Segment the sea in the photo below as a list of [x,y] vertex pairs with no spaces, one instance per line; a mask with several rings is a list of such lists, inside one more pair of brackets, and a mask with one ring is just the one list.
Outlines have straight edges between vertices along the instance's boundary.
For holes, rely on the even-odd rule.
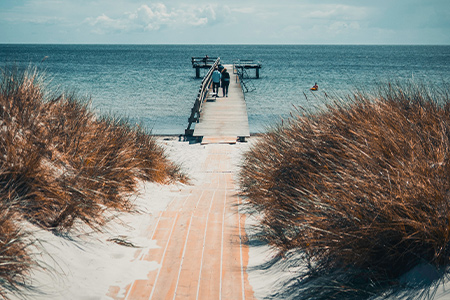
[[[49,89],[76,93],[80,99],[89,100],[92,108],[99,115],[108,115],[137,123],[157,135],[176,135],[183,134],[202,80],[197,78],[191,63],[191,57],[220,57],[222,64],[231,64],[240,60],[251,60],[261,63],[260,76],[257,80],[255,70],[249,70],[246,82],[250,89],[245,95],[251,133],[263,132],[301,110],[313,112],[332,96],[343,100],[357,91],[371,91],[381,85],[391,83],[411,83],[437,87],[450,84],[450,46],[395,45],[100,45],[0,44],[0,68],[7,68],[12,66],[22,68],[35,67],[46,76]],[[308,89],[317,82],[320,90],[313,92]],[[207,70],[202,70],[202,77]]]

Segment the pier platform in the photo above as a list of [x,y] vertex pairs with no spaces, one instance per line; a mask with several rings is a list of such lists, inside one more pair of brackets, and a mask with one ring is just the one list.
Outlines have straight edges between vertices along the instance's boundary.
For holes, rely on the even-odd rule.
[[192,62],[192,67],[196,69],[196,78],[200,78],[200,69],[210,69],[215,63],[217,59],[217,57],[213,58],[206,56],[204,57],[193,57],[191,58]]

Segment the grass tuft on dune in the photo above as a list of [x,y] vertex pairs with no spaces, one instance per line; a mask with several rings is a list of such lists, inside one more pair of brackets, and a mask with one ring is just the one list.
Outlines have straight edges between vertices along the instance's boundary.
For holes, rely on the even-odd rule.
[[265,133],[245,156],[240,175],[240,184],[243,195],[260,216],[264,238],[284,255],[296,250],[307,264],[307,271],[299,275],[299,299],[337,299],[357,297],[367,298],[380,289],[388,290],[400,284],[399,278],[419,264],[429,264],[441,271],[450,265],[450,108],[448,88],[433,89],[414,84],[393,85],[388,84],[371,93],[358,92],[345,99],[329,99],[325,108],[313,113],[300,113]]
[[104,213],[108,210],[131,211],[132,207],[129,196],[136,192],[139,179],[163,183],[188,180],[178,167],[168,160],[161,146],[157,144],[155,137],[138,126],[132,125],[125,121],[108,117],[97,117],[89,109],[88,101],[79,98],[74,94],[59,93],[49,90],[45,83],[44,77],[34,69],[20,71],[15,68],[4,68],[0,75],[0,194],[2,198],[0,204],[0,297],[7,297],[7,290],[14,291],[22,286],[29,268],[33,263],[27,255],[28,242],[18,225],[22,220],[26,220],[42,228],[58,233],[68,232],[76,229],[76,225],[81,222],[98,231],[108,220]]

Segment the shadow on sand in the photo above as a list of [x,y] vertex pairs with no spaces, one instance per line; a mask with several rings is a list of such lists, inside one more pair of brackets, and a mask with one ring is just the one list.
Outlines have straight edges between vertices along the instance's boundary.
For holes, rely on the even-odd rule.
[[[261,299],[312,300],[348,299],[357,300],[368,299],[372,300],[391,299],[448,299],[450,291],[446,291],[445,285],[450,279],[449,270],[440,270],[425,262],[417,266],[396,280],[380,280],[376,282],[367,280],[370,271],[348,267],[324,271],[315,269],[314,262],[308,260],[305,254],[299,250],[295,251],[291,250],[284,255],[273,255],[262,264],[250,266],[248,271],[258,273],[259,278],[271,286],[266,288],[267,292],[263,295]],[[250,248],[260,248],[275,253],[262,238],[263,234],[254,231],[252,235],[248,237],[248,244]]]

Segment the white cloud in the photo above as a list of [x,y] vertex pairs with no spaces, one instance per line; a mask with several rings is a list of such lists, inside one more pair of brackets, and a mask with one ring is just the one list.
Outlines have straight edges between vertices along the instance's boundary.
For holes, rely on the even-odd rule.
[[207,24],[208,22],[208,18],[204,17],[206,18],[198,18],[189,22],[190,25],[195,26],[203,26]]
[[[120,31],[124,32],[135,31],[155,31],[160,30],[164,25],[174,29],[189,26],[196,27],[216,24],[220,22],[217,12],[217,5],[208,4],[200,7],[196,5],[182,5],[175,9],[170,9],[165,5],[161,3],[156,4],[142,5],[133,12],[128,12],[113,18],[103,14],[93,19],[89,18],[85,21],[93,27],[93,32],[99,33],[115,32]],[[229,8],[223,6],[222,12],[230,12]],[[225,18],[226,14],[221,16]]]
[[130,26],[129,23],[124,20],[117,19],[113,19],[109,17],[104,14],[101,15],[94,19],[87,19],[87,21],[93,28],[93,32],[95,33],[102,34],[112,32],[118,32],[127,30]]
[[142,28],[145,30],[158,30],[164,25],[172,23],[172,20],[175,15],[174,13],[169,13],[166,6],[160,3],[158,3],[150,6],[146,5],[142,5],[136,12],[129,14],[129,18],[135,26],[130,26],[133,28]]
[[316,5],[313,7],[309,7],[304,9],[302,14],[304,18],[321,19],[330,19],[353,20],[360,20],[366,18],[368,15],[368,9],[365,7],[352,6],[344,5]]
[[198,26],[213,25],[219,23],[220,19],[217,12],[218,10],[216,5],[209,4],[204,6],[199,7],[195,6],[187,6],[180,8],[179,13],[181,23],[187,24],[193,26]]

